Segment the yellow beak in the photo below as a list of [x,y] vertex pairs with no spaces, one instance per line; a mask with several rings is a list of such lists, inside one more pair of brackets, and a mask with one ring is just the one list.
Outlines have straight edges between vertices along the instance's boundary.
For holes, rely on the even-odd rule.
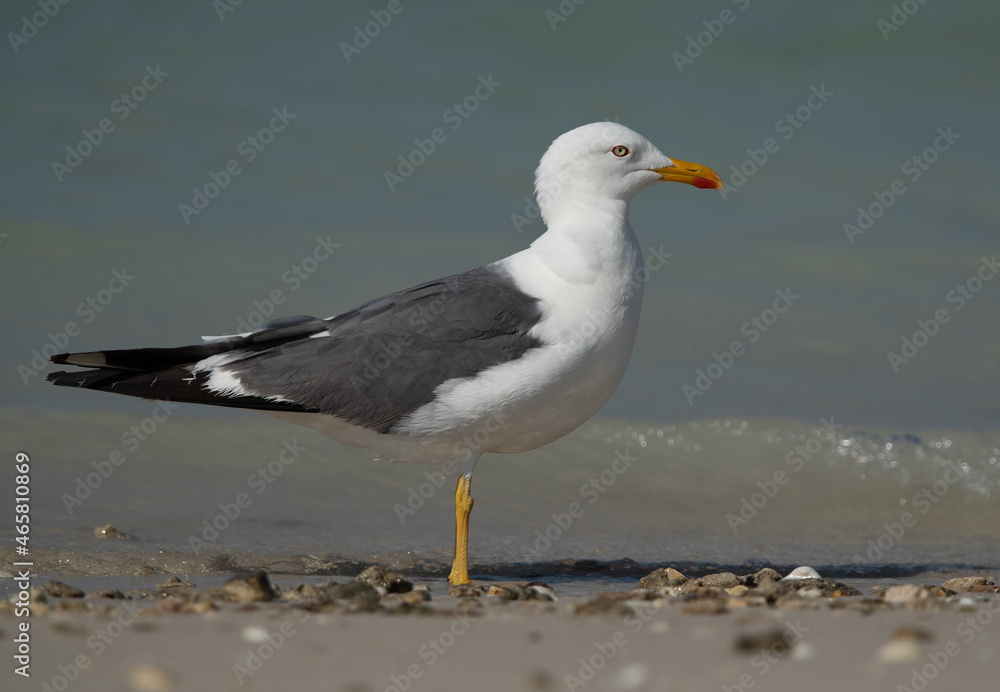
[[711,169],[699,164],[672,159],[675,165],[651,170],[660,175],[660,180],[686,183],[700,188],[715,189],[725,189],[720,177]]

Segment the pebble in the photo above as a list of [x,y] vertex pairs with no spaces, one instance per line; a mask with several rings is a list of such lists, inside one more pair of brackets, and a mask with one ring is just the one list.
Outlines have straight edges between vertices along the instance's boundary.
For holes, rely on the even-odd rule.
[[791,571],[784,579],[820,579],[821,575],[813,568],[808,566],[800,566]]
[[234,577],[226,581],[221,588],[228,599],[237,602],[264,602],[273,600],[277,595],[265,572],[261,571],[254,574]]
[[134,692],[169,692],[174,689],[176,681],[172,674],[160,668],[148,665],[140,665],[131,669],[128,674],[128,684]]
[[386,571],[382,566],[373,565],[366,569],[353,580],[379,588],[383,588],[388,593],[407,593],[413,589],[412,582],[395,573]]
[[259,625],[246,625],[241,631],[241,637],[243,641],[249,644],[260,644],[268,640],[270,634],[266,628]]
[[638,587],[643,588],[655,589],[680,586],[687,582],[688,578],[673,568],[663,568],[656,570],[639,580]]
[[973,591],[975,587],[993,585],[984,577],[978,576],[963,577],[955,578],[945,581],[941,586],[946,589],[956,592],[966,592]]
[[189,582],[184,581],[175,576],[171,576],[164,582],[156,586],[156,590],[164,590],[184,588],[195,588],[195,585]]
[[94,528],[94,536],[100,539],[125,540],[130,541],[135,540],[135,536],[120,531],[110,524],[108,524]]
[[736,575],[730,572],[724,572],[722,573],[710,574],[695,581],[701,582],[702,585],[712,587],[725,589],[740,585],[741,581]]
[[82,590],[68,585],[62,582],[51,580],[46,580],[44,587],[46,592],[50,597],[73,598],[82,598],[86,595]]
[[726,602],[720,599],[712,598],[705,598],[686,602],[682,606],[682,612],[689,614],[721,614],[727,612],[727,606]]
[[651,676],[651,670],[649,666],[642,663],[634,662],[623,665],[618,671],[615,676],[615,683],[618,688],[622,690],[631,690],[640,688],[648,682]]
[[932,591],[930,587],[914,584],[903,584],[899,585],[895,585],[887,589],[884,595],[884,600],[889,603],[903,603],[928,599],[932,597]]
[[924,656],[921,644],[933,640],[934,636],[929,631],[913,626],[903,626],[894,631],[889,641],[878,649],[876,653],[876,662],[888,664],[909,663],[920,659]]

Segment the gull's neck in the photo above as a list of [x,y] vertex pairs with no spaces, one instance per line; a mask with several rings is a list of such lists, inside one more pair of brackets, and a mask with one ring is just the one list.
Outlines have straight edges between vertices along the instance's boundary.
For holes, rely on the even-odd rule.
[[569,283],[591,283],[607,281],[619,277],[631,280],[637,261],[641,261],[638,244],[628,220],[628,201],[588,196],[583,198],[548,200],[541,211],[548,226],[547,231],[532,243],[531,250],[556,274]]

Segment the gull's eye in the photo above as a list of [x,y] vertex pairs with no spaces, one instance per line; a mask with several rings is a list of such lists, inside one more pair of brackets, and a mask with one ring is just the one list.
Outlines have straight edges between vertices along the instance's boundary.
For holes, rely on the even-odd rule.
[[611,152],[617,157],[624,157],[630,153],[629,149],[623,145],[617,145],[611,148]]

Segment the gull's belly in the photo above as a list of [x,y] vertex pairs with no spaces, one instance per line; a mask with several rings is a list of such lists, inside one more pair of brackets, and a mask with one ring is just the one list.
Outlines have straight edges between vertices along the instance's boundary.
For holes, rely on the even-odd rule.
[[611,396],[620,382],[628,365],[634,343],[641,301],[640,293],[629,304],[600,312],[592,319],[578,320],[569,327],[540,324],[540,331],[547,333],[544,345],[530,351],[519,359],[487,369],[473,377],[446,382],[437,389],[435,400],[417,410],[393,430],[394,436],[405,436],[415,443],[459,439],[458,451],[510,453],[537,448],[569,433],[596,413]]

